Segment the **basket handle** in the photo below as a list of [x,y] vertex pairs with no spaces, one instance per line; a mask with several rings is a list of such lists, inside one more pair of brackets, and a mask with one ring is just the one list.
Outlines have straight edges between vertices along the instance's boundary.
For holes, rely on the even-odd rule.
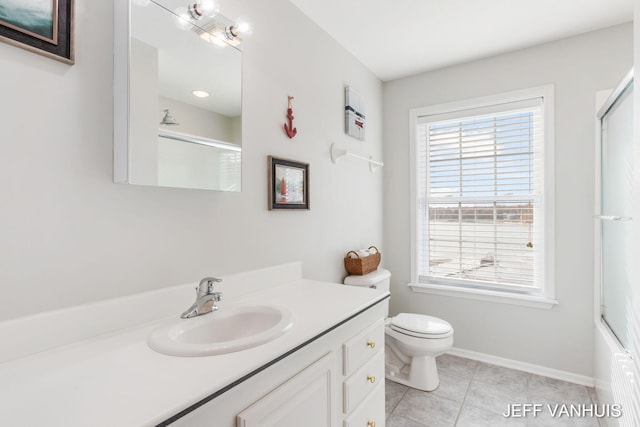
[[347,255],[346,253],[345,258],[349,258],[349,254],[352,253],[356,255],[356,258],[360,258],[360,257],[356,251],[350,250],[352,251],[347,252]]
[[373,246],[371,246],[368,248],[369,250],[373,248],[374,249],[375,249],[377,253],[380,253],[379,249],[375,246],[371,245]]

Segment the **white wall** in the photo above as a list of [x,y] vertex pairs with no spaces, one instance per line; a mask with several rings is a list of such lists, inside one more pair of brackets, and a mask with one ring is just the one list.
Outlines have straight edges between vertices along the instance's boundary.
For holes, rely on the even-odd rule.
[[[251,17],[256,31],[247,43],[244,60],[243,175],[242,194],[112,184],[112,156],[113,1],[77,0],[76,5],[76,64],[71,67],[0,42],[0,105],[2,154],[0,161],[0,320],[197,280],[206,275],[223,275],[301,259],[305,277],[341,282],[343,275],[342,258],[348,249],[373,244],[382,246],[382,173],[370,174],[365,163],[347,160],[333,166],[329,156],[330,142],[337,142],[358,153],[382,156],[382,83],[286,0],[240,0],[224,3],[225,15]],[[311,163],[311,211],[267,211],[267,158],[269,154]],[[345,84],[357,86],[365,99],[369,130],[364,144],[343,135]],[[281,127],[286,120],[287,95],[294,96],[296,138],[289,141]]]
[[[410,311],[431,314],[448,320],[455,329],[455,347],[551,368],[593,378],[593,276],[592,267],[593,257],[594,143],[595,91],[615,86],[632,65],[632,24],[625,24],[604,30],[386,83],[384,89],[385,229],[386,265],[392,272],[391,312]],[[461,100],[550,84],[555,84],[556,240],[556,297],[560,304],[549,310],[460,298],[412,293],[406,285],[410,280],[409,132],[408,113],[411,108]]]

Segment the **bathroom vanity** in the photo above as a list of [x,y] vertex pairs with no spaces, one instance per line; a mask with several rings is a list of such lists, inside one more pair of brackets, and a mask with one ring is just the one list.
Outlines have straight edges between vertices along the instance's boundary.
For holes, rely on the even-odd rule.
[[[384,388],[384,325],[382,319],[385,303],[381,303],[370,308],[289,355],[285,355],[279,360],[227,391],[220,394],[177,420],[173,425],[195,427],[215,426],[228,427],[248,427],[267,426],[280,427],[375,426],[383,426],[385,417]],[[160,425],[166,425],[183,414],[178,415]]]
[[[15,348],[10,352],[14,359],[0,363],[0,425],[97,426],[150,426],[159,425],[223,427],[285,426],[384,426],[384,322],[388,309],[388,292],[302,279],[300,264],[295,263],[225,278],[220,287],[224,295],[219,311],[247,305],[284,306],[291,312],[292,326],[278,338],[254,347],[230,353],[199,357],[181,357],[164,355],[149,348],[146,338],[163,323],[174,321],[193,299],[193,284],[41,315],[0,324],[0,338]],[[74,331],[61,331],[62,339],[74,342],[51,348],[41,348],[38,353],[26,355],[20,352],[34,352],[34,348],[21,344],[45,331],[58,335],[57,326],[77,323],[74,319],[85,319]],[[123,317],[134,317],[138,323],[122,328]],[[119,320],[109,330],[108,313]],[[8,357],[8,351],[0,353],[3,360]],[[150,312],[140,318],[139,310]]]

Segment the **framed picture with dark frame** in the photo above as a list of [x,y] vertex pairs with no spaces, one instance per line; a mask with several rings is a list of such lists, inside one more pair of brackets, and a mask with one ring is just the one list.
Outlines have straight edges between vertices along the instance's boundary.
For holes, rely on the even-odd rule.
[[270,156],[268,156],[269,210],[280,209],[299,209],[310,210],[309,197],[309,164]]
[[32,0],[27,2],[22,0],[1,0],[0,5],[0,40],[10,44],[68,64],[74,64],[74,0]]

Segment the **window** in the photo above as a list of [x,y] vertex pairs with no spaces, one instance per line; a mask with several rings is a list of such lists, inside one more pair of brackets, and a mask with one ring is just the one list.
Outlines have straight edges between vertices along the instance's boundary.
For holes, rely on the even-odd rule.
[[552,233],[553,228],[552,143],[552,87],[539,88],[465,102],[412,110],[413,141],[414,217],[414,282],[426,284],[553,298],[553,256]]

